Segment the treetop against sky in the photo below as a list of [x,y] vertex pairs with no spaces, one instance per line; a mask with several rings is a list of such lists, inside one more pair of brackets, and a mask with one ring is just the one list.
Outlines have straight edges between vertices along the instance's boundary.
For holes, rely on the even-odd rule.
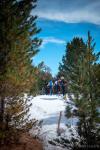
[[38,19],[37,21],[38,25],[42,30],[38,36],[43,39],[43,40],[42,44],[40,48],[40,51],[36,57],[34,58],[33,63],[37,64],[41,61],[44,61],[46,65],[48,65],[51,69],[54,76],[56,74],[58,70],[59,62],[61,62],[62,56],[64,55],[65,51],[66,43],[70,41],[73,37],[82,37],[86,42],[87,38],[87,34],[88,30],[90,31],[96,43],[96,46],[95,51],[99,51],[100,47],[99,45],[100,33],[100,16],[99,18],[100,10],[100,0],[83,0],[85,1],[79,0],[39,0],[37,1],[37,5],[36,9],[31,13],[38,15]]

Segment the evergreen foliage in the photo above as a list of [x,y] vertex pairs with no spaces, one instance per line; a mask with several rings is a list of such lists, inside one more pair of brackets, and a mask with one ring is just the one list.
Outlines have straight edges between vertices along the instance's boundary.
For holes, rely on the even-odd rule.
[[42,62],[38,65],[37,70],[37,89],[36,87],[37,93],[42,94],[46,93],[44,91],[44,87],[45,89],[46,84],[48,84],[48,83],[52,78],[52,76],[50,68],[46,65],[45,66],[44,62]]
[[62,63],[60,63],[59,67],[59,71],[58,75],[60,76],[64,76],[66,80],[70,80],[69,76],[70,78],[71,69],[73,66],[74,65],[76,66],[78,62],[78,58],[83,51],[84,53],[85,48],[86,50],[86,45],[83,41],[82,38],[75,37],[71,42],[67,43],[65,54],[62,59]]
[[32,57],[38,52],[38,48],[41,43],[41,40],[35,37],[37,33],[41,30],[37,28],[36,23],[36,16],[32,16],[31,14],[31,10],[36,7],[36,0],[22,0],[18,1],[14,0],[0,0],[0,135],[1,143],[3,142],[6,137],[6,133],[10,133],[10,129],[15,131],[16,130],[26,124],[27,120],[27,114],[30,106],[29,102],[27,103],[28,99],[25,100],[24,96],[24,92],[29,93],[32,87],[36,85],[35,76],[35,69],[32,65]]
[[[60,70],[59,74],[63,74],[68,81],[69,83],[69,92],[70,92],[74,94],[74,98],[72,99],[77,109],[72,112],[72,115],[77,116],[79,121],[78,120],[77,127],[77,131],[80,137],[79,141],[81,146],[87,146],[84,148],[89,148],[88,146],[94,145],[96,148],[96,146],[100,146],[99,144],[100,142],[100,102],[99,89],[100,83],[99,79],[100,73],[100,65],[97,63],[99,58],[100,53],[96,54],[94,53],[95,43],[93,43],[93,40],[90,34],[90,32],[88,32],[88,39],[86,44],[84,43],[82,39],[77,38],[77,43],[75,43],[76,39],[74,38],[71,43],[67,43],[67,48],[65,56],[63,58],[63,64],[61,64],[59,70]],[[69,111],[68,107],[66,111]]]

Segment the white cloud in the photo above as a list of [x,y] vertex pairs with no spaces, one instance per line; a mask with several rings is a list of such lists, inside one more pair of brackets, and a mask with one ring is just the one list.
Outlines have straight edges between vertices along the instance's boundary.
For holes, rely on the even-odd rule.
[[44,40],[43,41],[41,47],[42,48],[44,48],[45,45],[49,43],[62,44],[66,44],[66,41],[53,37],[46,37],[42,39]]
[[66,13],[60,12],[38,12],[38,16],[41,18],[49,19],[59,21],[63,21],[67,23],[72,23],[83,22],[87,22],[94,23],[99,25],[100,23],[100,16],[95,14],[96,13],[91,12],[91,14],[89,11],[77,10],[79,11],[69,12],[64,12]]
[[88,22],[98,24],[100,25],[100,0],[69,0],[39,0],[38,3],[37,7],[35,11],[35,12],[39,17],[53,20],[62,21],[70,23],[84,22]]

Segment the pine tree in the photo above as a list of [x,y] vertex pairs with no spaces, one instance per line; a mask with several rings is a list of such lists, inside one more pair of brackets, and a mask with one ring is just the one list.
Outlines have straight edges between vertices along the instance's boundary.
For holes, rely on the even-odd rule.
[[[94,68],[99,57],[99,53],[97,54],[94,53],[95,43],[93,43],[93,40],[89,32],[88,31],[88,36],[87,47],[86,52],[83,58],[82,65],[81,63],[82,68],[81,75],[82,80],[81,81],[81,91],[83,92],[79,93],[83,96],[78,100],[79,102],[78,109],[78,113],[80,117],[79,128],[78,133],[79,131],[81,138],[84,140],[81,142],[85,142],[88,145],[94,145],[99,144],[100,140],[99,138],[100,136],[100,131],[99,133],[100,128],[99,127],[100,121],[99,116],[100,114],[98,109],[98,105],[99,95],[97,95],[97,90],[98,92],[97,86],[96,86],[98,83]],[[81,114],[80,108],[81,109],[83,109]],[[80,102],[81,100],[81,105],[79,104]],[[83,130],[82,128],[83,126]]]
[[79,55],[83,52],[84,52],[84,50],[86,46],[82,39],[83,38],[79,38],[78,37],[74,38],[71,42],[68,43],[67,42],[65,54],[62,59],[62,63],[60,63],[59,67],[59,71],[58,75],[61,76],[63,75],[64,76],[66,80],[70,80],[70,74],[72,70],[71,70],[73,65],[76,65],[78,60]]
[[36,22],[35,24],[36,20],[37,17],[31,15],[31,11],[36,5],[36,0],[28,0],[30,1],[24,0],[19,1],[13,0],[3,0],[5,1],[0,0],[0,53],[0,137],[1,139],[5,137],[6,135],[4,131],[10,129],[10,125],[12,125],[12,129],[16,129],[21,127],[28,121],[26,117],[29,109],[30,104],[27,104],[28,99],[24,100],[23,95],[26,91],[27,94],[36,83],[35,78],[35,69],[32,65],[32,60],[31,58],[38,52],[38,48],[41,43],[39,39],[34,37],[38,32],[39,34],[40,29],[37,29]]
[[[95,47],[95,43],[93,43],[93,40],[89,32],[88,33],[88,39],[86,44],[84,44],[84,49],[80,51],[79,55],[75,54],[78,53],[74,50],[73,49],[74,53],[71,53],[70,51],[70,56],[68,51],[66,54],[66,56],[64,59],[64,64],[62,65],[62,69],[63,69],[65,74],[64,74],[67,78],[69,82],[69,91],[74,94],[74,98],[72,99],[77,109],[73,111],[71,110],[72,115],[77,117],[78,118],[77,129],[78,134],[80,137],[79,141],[80,145],[81,146],[85,146],[85,149],[91,149],[91,147],[98,148],[100,147],[99,142],[100,144],[100,117],[100,113],[99,108],[100,104],[99,91],[99,87],[100,83],[98,73],[99,75],[99,64],[97,64],[100,53],[96,54],[94,52]],[[76,61],[73,59],[72,58],[76,56],[77,55],[77,61]]]

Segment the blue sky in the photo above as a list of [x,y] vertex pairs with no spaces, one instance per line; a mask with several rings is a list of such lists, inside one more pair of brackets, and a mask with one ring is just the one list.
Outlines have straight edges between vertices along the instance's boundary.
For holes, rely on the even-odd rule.
[[86,41],[87,37],[87,33],[89,29],[96,43],[96,47],[95,52],[100,51],[100,47],[99,43],[100,37],[100,18],[99,16],[100,12],[99,7],[100,9],[100,0],[83,0],[85,1],[79,0],[38,0],[37,8],[36,9],[33,13],[33,15],[36,14],[38,15],[37,26],[42,29],[38,36],[39,37],[43,39],[43,42],[40,48],[40,52],[34,57],[33,62],[36,65],[42,61],[44,61],[46,65],[50,67],[53,75],[56,75],[58,70],[59,62],[61,62],[62,58],[62,57],[65,53],[65,51],[66,43],[76,36],[81,37]]

